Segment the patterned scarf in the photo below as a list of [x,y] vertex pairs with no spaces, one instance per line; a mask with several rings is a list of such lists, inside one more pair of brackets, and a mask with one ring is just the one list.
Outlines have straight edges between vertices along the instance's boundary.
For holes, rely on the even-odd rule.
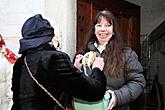
[[12,64],[14,64],[18,58],[14,53],[7,48],[6,48],[4,39],[2,37],[0,33],[0,54],[1,52],[3,56],[4,55],[5,58]]
[[18,58],[14,53],[7,48],[3,46],[0,50],[1,53],[2,51],[2,53],[7,60],[12,64],[14,64]]
[[15,63],[18,58],[14,53],[7,48],[5,48],[6,53],[5,56],[8,61],[13,64]]

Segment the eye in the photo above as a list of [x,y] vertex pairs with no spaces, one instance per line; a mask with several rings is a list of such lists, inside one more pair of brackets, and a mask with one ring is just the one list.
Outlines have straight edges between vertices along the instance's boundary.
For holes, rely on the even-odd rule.
[[111,27],[112,25],[113,24],[109,24],[105,25],[105,27]]
[[97,24],[94,26],[98,27],[101,27],[101,24]]

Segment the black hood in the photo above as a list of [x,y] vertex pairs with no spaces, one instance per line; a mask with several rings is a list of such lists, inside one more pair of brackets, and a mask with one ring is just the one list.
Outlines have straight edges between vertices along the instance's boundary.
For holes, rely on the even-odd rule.
[[43,19],[44,18],[40,15],[42,14],[38,14],[31,17],[27,20],[25,22],[23,25],[22,29],[21,33],[22,31],[22,37],[24,38],[20,39],[20,46],[19,53],[21,54],[29,49],[36,48],[51,41],[54,36],[54,30],[53,28],[48,21],[49,20]]

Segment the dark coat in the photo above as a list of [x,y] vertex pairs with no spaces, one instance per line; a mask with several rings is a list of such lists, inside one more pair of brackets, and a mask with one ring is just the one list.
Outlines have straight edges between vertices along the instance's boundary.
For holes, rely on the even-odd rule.
[[[116,76],[111,76],[107,73],[105,71],[105,73],[107,80],[107,89],[110,89],[114,91],[117,97],[117,106],[112,110],[130,110],[129,104],[139,96],[143,91],[146,84],[145,79],[143,73],[143,68],[139,61],[138,62],[138,57],[135,52],[130,48],[127,47],[122,49],[123,50],[122,53],[125,57],[125,62],[121,67],[120,72],[119,70],[119,74],[116,78]],[[96,47],[95,47],[93,42],[90,42],[88,45],[88,49],[87,47],[84,51],[86,52],[91,51],[95,51],[97,54],[97,56],[104,56],[104,50],[102,54],[100,54],[100,53]]]
[[58,106],[58,104],[48,95],[33,81],[28,72],[24,62],[24,56],[26,55],[27,59],[27,63],[33,75],[51,94],[65,107],[71,102],[72,98],[73,97],[74,97],[89,101],[95,101],[100,100],[103,98],[106,88],[106,78],[102,71],[98,68],[94,68],[92,71],[92,75],[89,77],[86,76],[76,68],[73,65],[70,60],[69,56],[65,53],[56,50],[48,45],[44,45],[37,48],[28,50],[28,51],[21,56],[17,61],[14,66],[12,82],[13,98],[14,103],[12,109],[13,110],[62,110],[62,108]]

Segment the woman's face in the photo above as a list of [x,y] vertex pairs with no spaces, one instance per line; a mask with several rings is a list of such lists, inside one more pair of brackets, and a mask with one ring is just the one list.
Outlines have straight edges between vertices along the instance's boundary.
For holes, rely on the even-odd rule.
[[112,23],[108,23],[110,22],[108,21],[103,17],[101,18],[101,22],[96,24],[95,27],[95,34],[97,38],[100,45],[104,45],[108,43],[108,42],[111,38],[113,34],[113,24]]

